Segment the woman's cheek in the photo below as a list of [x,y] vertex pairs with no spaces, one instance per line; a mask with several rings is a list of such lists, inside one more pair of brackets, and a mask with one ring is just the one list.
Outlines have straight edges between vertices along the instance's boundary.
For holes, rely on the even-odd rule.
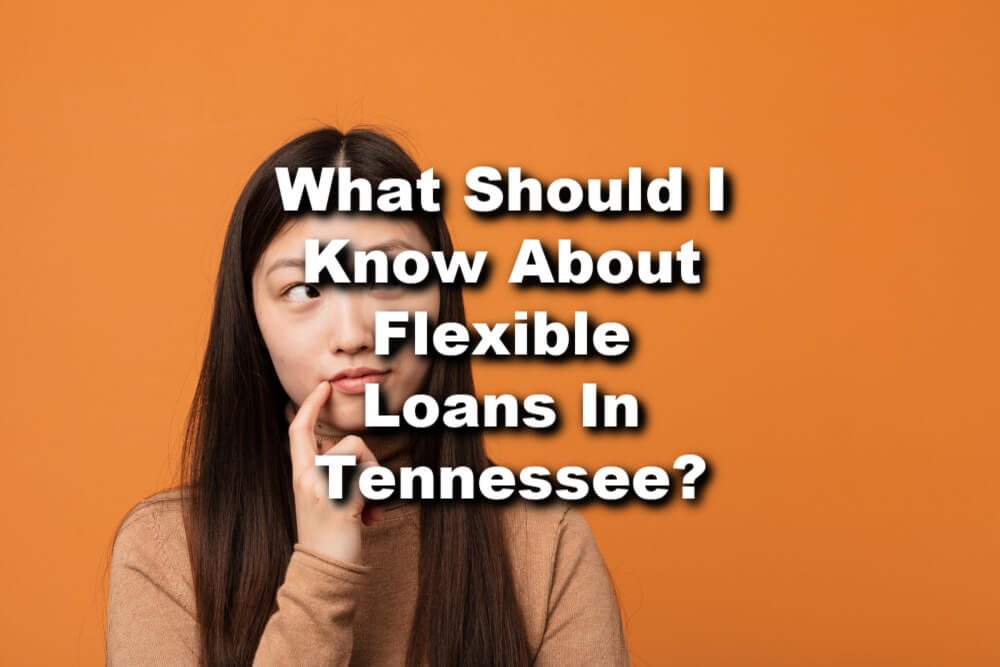
[[320,379],[316,361],[319,358],[306,347],[307,340],[299,337],[288,337],[281,340],[281,344],[272,356],[278,376],[287,392],[299,403],[316,387],[312,386]]
[[394,414],[399,414],[405,401],[415,394],[420,392],[430,367],[429,359],[422,357],[417,357],[413,352],[412,346],[407,346],[398,353],[403,356],[399,361],[397,367],[400,372],[394,373],[396,377],[392,378],[392,373],[387,380],[388,390],[387,403]]

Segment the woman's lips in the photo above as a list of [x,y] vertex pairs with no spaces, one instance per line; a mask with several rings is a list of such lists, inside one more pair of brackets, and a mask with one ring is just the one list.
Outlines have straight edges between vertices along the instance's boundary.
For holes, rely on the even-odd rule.
[[352,394],[363,393],[367,384],[380,382],[386,376],[388,372],[376,372],[368,374],[352,377],[342,377],[336,380],[332,380],[332,384],[343,392]]

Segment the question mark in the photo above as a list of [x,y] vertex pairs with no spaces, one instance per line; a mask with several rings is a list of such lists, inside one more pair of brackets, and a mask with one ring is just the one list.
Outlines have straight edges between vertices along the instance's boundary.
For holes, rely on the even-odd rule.
[[690,466],[690,470],[685,473],[682,479],[682,498],[687,499],[694,499],[696,490],[694,484],[699,476],[705,472],[707,465],[702,457],[694,454],[686,454],[677,458],[674,463],[674,469],[679,470],[683,470]]

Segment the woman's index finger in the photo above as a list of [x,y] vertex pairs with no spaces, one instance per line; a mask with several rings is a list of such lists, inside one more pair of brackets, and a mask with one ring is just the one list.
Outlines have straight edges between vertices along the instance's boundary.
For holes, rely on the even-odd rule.
[[314,432],[320,411],[333,389],[328,381],[323,381],[309,395],[302,403],[289,427],[290,453],[292,461],[293,478],[297,479],[302,472],[314,465],[316,452],[316,444]]

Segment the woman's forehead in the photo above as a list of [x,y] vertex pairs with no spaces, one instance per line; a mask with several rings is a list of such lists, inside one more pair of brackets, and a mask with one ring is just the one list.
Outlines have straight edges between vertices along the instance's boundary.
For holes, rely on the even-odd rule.
[[265,254],[296,252],[302,255],[305,239],[319,239],[321,244],[334,239],[349,239],[351,247],[362,250],[369,246],[384,244],[389,241],[398,240],[411,247],[428,252],[432,249],[415,221],[404,219],[374,216],[353,216],[335,215],[324,217],[311,215],[291,220],[269,244]]

